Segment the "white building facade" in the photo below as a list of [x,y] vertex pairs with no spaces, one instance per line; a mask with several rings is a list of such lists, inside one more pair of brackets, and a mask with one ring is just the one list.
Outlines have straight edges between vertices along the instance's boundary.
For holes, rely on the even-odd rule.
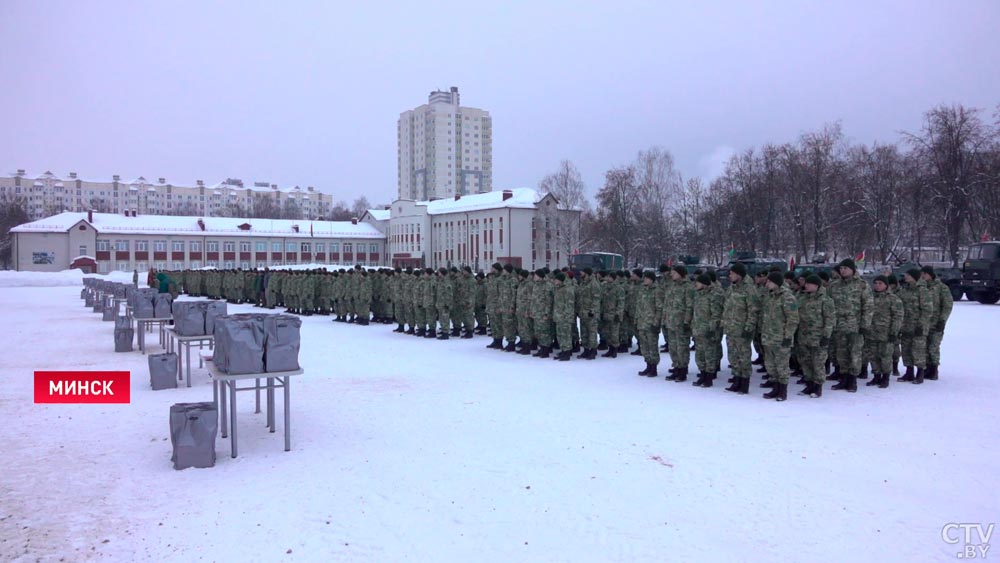
[[[559,203],[553,196],[525,188],[514,189],[428,201],[397,200],[390,206],[388,223],[385,229],[390,264],[395,267],[432,267],[469,266],[476,270],[487,270],[495,261],[533,270],[544,266],[558,268],[567,265],[569,256],[578,246],[580,211],[559,209]],[[375,225],[380,224],[370,211],[362,219]]]
[[123,181],[117,174],[109,181],[83,179],[72,171],[64,178],[47,171],[42,174],[29,174],[22,169],[9,176],[0,176],[0,199],[21,199],[25,203],[30,218],[37,219],[65,211],[122,213],[133,210],[142,215],[174,215],[189,214],[212,215],[237,205],[245,209],[252,209],[264,198],[270,198],[273,204],[282,210],[291,204],[299,208],[304,218],[321,218],[329,215],[333,205],[333,196],[318,191],[312,187],[281,188],[268,182],[256,182],[246,185],[241,179],[230,179],[210,185],[198,179],[193,186],[175,185],[162,178],[150,181],[141,176],[131,181]]
[[146,271],[151,267],[161,270],[178,270],[211,267],[226,269],[240,268],[245,269],[294,264],[387,266],[385,235],[367,222],[251,219],[222,217],[148,216],[137,215],[65,212],[54,216],[21,225],[12,229],[14,269],[24,271],[59,271],[72,268],[88,268],[100,274],[115,271]]
[[488,112],[481,109],[461,106],[458,89],[454,86],[448,91],[435,91],[430,93],[428,103],[401,113],[397,125],[398,145],[398,196],[400,200],[427,201],[442,198],[488,192],[492,190],[492,121]]

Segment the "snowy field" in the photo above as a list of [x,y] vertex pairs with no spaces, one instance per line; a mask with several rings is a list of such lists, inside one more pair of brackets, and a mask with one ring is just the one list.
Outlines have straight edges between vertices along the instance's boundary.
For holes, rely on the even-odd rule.
[[[558,362],[485,349],[488,339],[437,341],[392,333],[394,326],[340,324],[322,316],[304,317],[301,362],[306,372],[292,386],[292,452],[283,452],[280,401],[277,434],[268,434],[262,414],[254,414],[252,393],[241,393],[239,407],[240,458],[229,458],[229,441],[218,438],[216,467],[176,471],[171,467],[167,409],[172,403],[212,400],[206,371],[195,369],[194,387],[152,392],[143,354],[113,354],[112,325],[84,307],[71,274],[0,276],[4,345],[0,394],[0,561],[220,561],[952,561],[963,546],[942,541],[942,527],[949,523],[991,523],[1000,520],[997,331],[1000,307],[958,302],[948,327],[940,380],[918,385],[892,383],[887,391],[861,386],[857,394],[829,391],[819,400],[801,397],[793,384],[788,402],[763,401],[756,377],[749,397],[723,392],[726,370],[711,390],[637,376],[641,357]],[[133,401],[128,405],[33,405],[32,372],[36,369],[130,369]]]

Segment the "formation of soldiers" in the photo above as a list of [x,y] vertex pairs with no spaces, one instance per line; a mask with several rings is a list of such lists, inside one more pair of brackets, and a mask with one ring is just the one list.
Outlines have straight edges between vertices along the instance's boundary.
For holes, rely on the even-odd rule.
[[613,358],[629,353],[643,357],[647,366],[637,375],[657,378],[661,352],[669,353],[671,366],[667,381],[686,382],[690,371],[692,341],[697,375],[694,386],[711,387],[721,369],[724,338],[732,377],[726,391],[748,394],[754,364],[764,376],[765,398],[785,401],[790,375],[798,376],[802,396],[821,397],[825,381],[836,381],[832,389],[856,392],[858,379],[872,378],[866,385],[888,388],[890,375],[899,375],[900,358],[906,368],[899,380],[918,384],[938,378],[941,340],[953,305],[950,292],[929,267],[907,272],[901,285],[893,275],[877,276],[870,285],[858,276],[854,262],[848,258],[830,273],[796,275],[775,270],[759,272],[750,280],[742,263],[732,264],[729,273],[730,286],[724,290],[713,271],[688,273],[686,266],[661,266],[658,271],[583,271],[576,275],[567,269],[530,271],[495,263],[487,274],[464,267],[441,268],[306,270],[202,270],[165,272],[178,292],[270,308],[280,306],[298,315],[332,315],[334,321],[367,325],[371,322],[397,324],[394,332],[442,340],[488,335],[492,338],[488,348],[562,361],[577,359]]

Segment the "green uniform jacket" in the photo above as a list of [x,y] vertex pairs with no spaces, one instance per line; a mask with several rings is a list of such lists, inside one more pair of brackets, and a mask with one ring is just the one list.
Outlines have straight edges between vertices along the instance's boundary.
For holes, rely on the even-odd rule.
[[820,287],[815,293],[802,292],[799,298],[799,312],[798,341],[801,345],[811,347],[819,347],[821,338],[830,339],[836,323],[836,315],[834,302],[827,293],[825,288]]
[[898,335],[902,328],[904,314],[902,300],[887,290],[874,293],[874,312],[869,339],[876,342],[885,342]]
[[762,343],[766,346],[780,346],[786,339],[790,344],[794,336],[799,323],[798,307],[796,299],[789,287],[783,286],[769,292],[763,303],[761,332],[762,336]]

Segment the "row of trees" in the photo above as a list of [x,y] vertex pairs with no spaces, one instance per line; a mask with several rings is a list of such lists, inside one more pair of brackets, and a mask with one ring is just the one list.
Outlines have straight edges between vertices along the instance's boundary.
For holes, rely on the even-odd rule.
[[[794,142],[750,148],[730,159],[723,174],[707,184],[698,178],[682,178],[669,151],[656,147],[640,152],[634,162],[608,170],[592,211],[583,206],[582,249],[621,252],[629,264],[655,265],[674,255],[698,255],[705,261],[722,263],[731,249],[755,251],[759,256],[794,257],[800,262],[825,254],[831,259],[864,251],[868,259],[884,264],[918,257],[919,248],[940,248],[948,261],[958,264],[963,246],[1000,232],[1000,105],[991,117],[981,110],[959,106],[939,106],[926,113],[920,131],[903,134],[896,143],[852,144],[837,123],[802,135]],[[539,187],[560,197],[560,186],[547,177]],[[570,201],[585,200],[582,182],[570,190]],[[573,176],[573,164],[562,162],[559,174]]]

